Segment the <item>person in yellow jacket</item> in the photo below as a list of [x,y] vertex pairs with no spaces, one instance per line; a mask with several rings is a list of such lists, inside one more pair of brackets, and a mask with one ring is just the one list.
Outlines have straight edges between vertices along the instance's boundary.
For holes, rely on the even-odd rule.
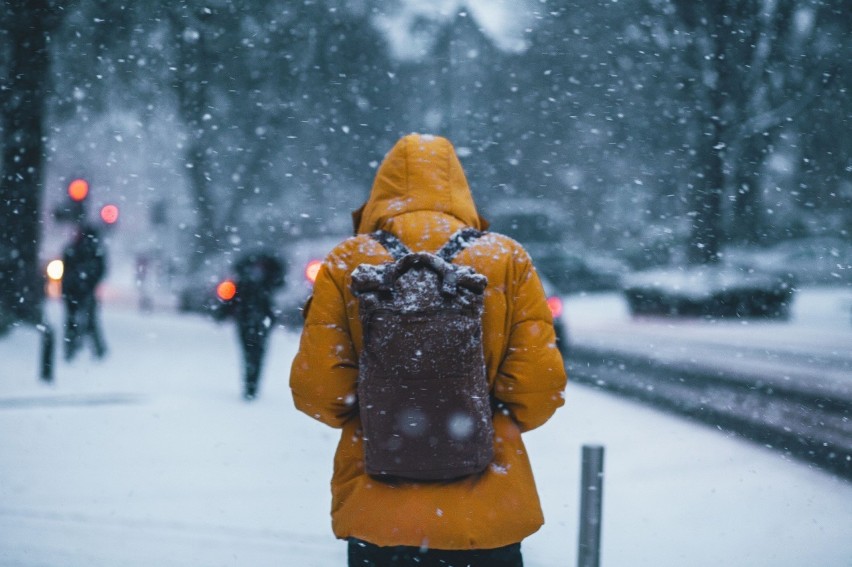
[[522,565],[520,542],[540,528],[544,520],[530,464],[521,434],[545,423],[562,403],[566,378],[564,363],[556,346],[552,318],[541,283],[529,257],[520,244],[501,234],[487,232],[455,257],[454,263],[470,266],[489,280],[485,290],[482,340],[490,393],[500,407],[494,414],[494,459],[484,472],[452,481],[428,482],[377,479],[364,471],[364,454],[357,400],[358,359],[364,341],[358,315],[358,299],[350,292],[351,272],[361,264],[382,264],[393,260],[384,247],[368,235],[380,228],[393,234],[413,251],[437,252],[457,230],[468,226],[485,231],[488,223],[479,216],[461,164],[451,143],[442,137],[412,134],[399,140],[381,164],[366,204],[353,214],[356,234],[333,249],[321,267],[307,311],[299,348],[291,367],[290,384],[296,408],[341,432],[332,476],[332,524],[335,536],[349,541],[349,565]]

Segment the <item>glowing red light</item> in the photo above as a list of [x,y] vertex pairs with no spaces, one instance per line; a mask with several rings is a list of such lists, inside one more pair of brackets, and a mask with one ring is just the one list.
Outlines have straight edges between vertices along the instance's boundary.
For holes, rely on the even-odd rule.
[[117,222],[119,215],[119,210],[117,206],[111,204],[103,206],[100,212],[100,216],[105,223],[110,224]]
[[219,298],[224,301],[229,301],[235,296],[236,292],[236,286],[234,282],[230,280],[223,280],[217,287],[216,291]]
[[86,180],[78,178],[71,181],[68,187],[68,194],[72,200],[80,202],[85,199],[89,190],[89,185]]
[[552,296],[548,297],[546,301],[549,308],[554,319],[559,317],[563,311],[563,302],[558,296]]
[[322,260],[311,260],[307,265],[305,269],[305,276],[311,284],[315,283],[317,277],[319,272],[322,265]]

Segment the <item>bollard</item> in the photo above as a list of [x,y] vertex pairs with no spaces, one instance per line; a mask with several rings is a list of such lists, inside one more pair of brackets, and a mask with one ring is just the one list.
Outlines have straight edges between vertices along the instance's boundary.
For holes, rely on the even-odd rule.
[[600,554],[600,539],[601,535],[604,447],[597,445],[583,445],[582,450],[582,464],[581,497],[578,562],[578,567],[598,567]]
[[54,335],[52,327],[47,322],[42,322],[37,327],[41,335],[42,342],[41,346],[40,369],[40,376],[41,380],[48,383],[53,381],[54,355]]

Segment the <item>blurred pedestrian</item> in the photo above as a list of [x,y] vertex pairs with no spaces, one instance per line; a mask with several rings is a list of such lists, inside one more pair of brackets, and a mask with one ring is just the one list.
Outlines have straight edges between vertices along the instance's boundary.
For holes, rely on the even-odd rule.
[[219,318],[230,316],[235,320],[243,356],[244,368],[244,382],[243,397],[247,400],[254,400],[258,393],[261,370],[269,335],[275,321],[273,298],[274,292],[284,284],[284,266],[282,261],[273,255],[262,252],[248,253],[238,260],[234,267],[236,277],[234,282],[235,288],[229,299],[219,294],[223,302],[217,314]]
[[65,306],[66,316],[64,331],[64,352],[66,360],[72,360],[87,338],[91,340],[94,355],[100,359],[107,353],[98,319],[98,306],[96,291],[106,272],[106,251],[99,232],[94,226],[83,224],[78,227],[72,240],[64,249],[63,256],[62,298]]
[[[450,142],[444,138],[411,134],[398,142],[380,165],[367,204],[353,215],[356,235],[334,248],[320,269],[306,315],[300,346],[291,368],[290,383],[296,407],[321,422],[342,430],[335,458],[332,482],[332,524],[336,537],[348,540],[349,566],[438,565],[493,567],[522,566],[521,541],[541,527],[544,518],[521,434],[544,424],[562,403],[566,377],[543,287],[527,253],[518,243],[502,235],[485,231],[488,223],[479,216],[459,160]],[[410,446],[427,447],[407,464],[419,466],[419,457],[432,462],[428,447],[467,442],[479,424],[439,415],[454,387],[469,377],[444,370],[454,362],[484,377],[488,457],[477,471],[457,478],[438,477],[441,461],[427,471],[433,480],[393,476],[372,468],[370,456],[381,453],[390,462],[411,458]],[[447,303],[467,284],[472,291],[466,297],[484,306],[468,339],[450,343],[444,337],[457,334],[456,318],[450,313],[443,329],[422,325],[432,314],[409,309],[414,303],[401,302],[401,316],[390,310],[372,310],[370,303],[382,306],[405,287],[415,291],[413,297],[444,297]],[[365,382],[373,381],[378,367],[391,369],[374,386],[381,396],[399,395],[400,405],[364,402]],[[369,436],[364,430],[396,412],[398,436]],[[426,268],[441,274],[441,293],[433,293]],[[398,340],[384,341],[392,321],[405,327]],[[403,280],[406,267],[417,266],[416,279]],[[363,356],[374,349],[384,350],[382,357]],[[409,381],[408,367],[423,372]],[[421,359],[439,359],[441,364],[420,364]],[[478,347],[476,357],[468,347],[473,341]],[[411,405],[411,399],[430,402]],[[471,404],[482,398],[470,395]]]

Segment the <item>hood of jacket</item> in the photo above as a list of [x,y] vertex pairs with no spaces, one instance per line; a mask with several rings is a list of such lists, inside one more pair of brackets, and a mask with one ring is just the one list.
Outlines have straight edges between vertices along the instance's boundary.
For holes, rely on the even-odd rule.
[[383,228],[389,219],[402,214],[420,211],[433,211],[449,215],[456,218],[466,225],[483,230],[489,225],[478,213],[462,167],[452,144],[445,138],[431,135],[409,134],[398,141],[385,158],[379,168],[367,202],[353,214],[353,222],[356,234],[367,233]]

